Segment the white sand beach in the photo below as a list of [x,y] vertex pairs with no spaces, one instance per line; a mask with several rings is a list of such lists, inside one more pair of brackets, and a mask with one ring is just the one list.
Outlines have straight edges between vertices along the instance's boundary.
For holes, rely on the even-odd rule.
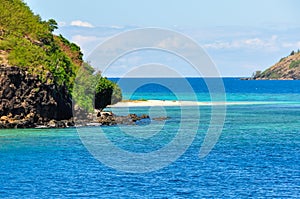
[[113,105],[109,105],[108,107],[143,107],[162,106],[166,106],[164,107],[173,106],[208,106],[227,105],[225,106],[232,105],[247,105],[264,104],[268,104],[279,103],[277,102],[273,102],[253,101],[239,101],[231,102],[233,101],[217,102],[208,102],[188,101],[181,101],[161,100],[126,100]]

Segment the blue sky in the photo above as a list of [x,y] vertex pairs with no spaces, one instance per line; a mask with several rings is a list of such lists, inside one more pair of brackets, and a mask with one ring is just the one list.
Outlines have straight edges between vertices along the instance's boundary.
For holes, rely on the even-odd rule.
[[[187,35],[197,41],[206,51],[217,66],[222,76],[249,76],[254,70],[262,70],[272,65],[282,57],[288,55],[291,51],[300,48],[300,14],[297,9],[300,5],[300,1],[294,0],[243,0],[229,0],[225,1],[219,0],[202,1],[198,0],[182,1],[172,1],[168,0],[162,1],[155,0],[149,1],[128,0],[124,1],[118,0],[103,1],[97,0],[50,0],[24,0],[34,12],[39,14],[44,19],[54,18],[61,25],[57,32],[62,34],[74,42],[80,45],[85,54],[85,58],[97,45],[115,34],[136,28],[151,27],[158,27],[171,29]],[[144,64],[145,61],[150,61],[155,55],[159,63],[159,55],[151,52],[143,55],[145,60],[140,59],[140,55],[135,54],[122,59],[113,65],[115,69],[106,74],[109,76],[117,76],[132,65]],[[192,72],[185,71],[185,76],[192,76]],[[165,64],[177,65],[171,62]],[[161,60],[165,60],[162,54]]]

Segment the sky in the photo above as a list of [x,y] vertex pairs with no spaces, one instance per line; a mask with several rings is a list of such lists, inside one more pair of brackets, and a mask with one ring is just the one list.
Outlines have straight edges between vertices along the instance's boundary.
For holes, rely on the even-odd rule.
[[[54,33],[61,34],[80,46],[85,54],[84,58],[88,61],[89,56],[98,45],[117,34],[130,30],[149,27],[166,28],[184,34],[197,42],[205,51],[215,64],[222,76],[250,76],[255,70],[263,70],[274,64],[281,58],[288,55],[293,50],[300,49],[300,14],[297,9],[300,5],[300,1],[296,0],[219,0],[202,1],[198,0],[179,1],[175,0],[154,0],[150,1],[132,0],[121,1],[113,0],[108,1],[96,0],[25,0],[32,10],[46,20],[52,18],[59,22],[59,29]],[[113,63],[106,75],[112,77],[119,76],[135,66],[153,62],[174,66],[175,69],[179,69],[186,64],[175,57],[166,53],[148,52],[133,53],[125,56]],[[194,72],[186,65],[184,71],[179,71],[186,76],[193,76]]]

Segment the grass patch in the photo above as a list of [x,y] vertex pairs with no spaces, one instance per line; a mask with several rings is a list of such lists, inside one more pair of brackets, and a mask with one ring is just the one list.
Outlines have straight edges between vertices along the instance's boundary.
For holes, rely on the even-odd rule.
[[149,101],[146,99],[140,99],[134,100],[128,99],[130,100],[122,100],[122,102],[138,102]]
[[300,66],[300,60],[296,60],[298,61],[292,61],[290,65],[289,64],[289,69],[291,69],[296,68]]

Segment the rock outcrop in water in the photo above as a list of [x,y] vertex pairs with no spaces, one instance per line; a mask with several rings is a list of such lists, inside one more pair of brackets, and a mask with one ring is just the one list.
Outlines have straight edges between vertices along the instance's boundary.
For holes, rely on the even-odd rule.
[[99,112],[97,116],[97,122],[102,125],[114,125],[119,124],[132,125],[137,123],[138,122],[142,122],[146,123],[150,121],[150,117],[148,115],[144,114],[140,116],[139,116],[135,114],[129,114],[126,116],[118,116],[114,114],[111,112]]

